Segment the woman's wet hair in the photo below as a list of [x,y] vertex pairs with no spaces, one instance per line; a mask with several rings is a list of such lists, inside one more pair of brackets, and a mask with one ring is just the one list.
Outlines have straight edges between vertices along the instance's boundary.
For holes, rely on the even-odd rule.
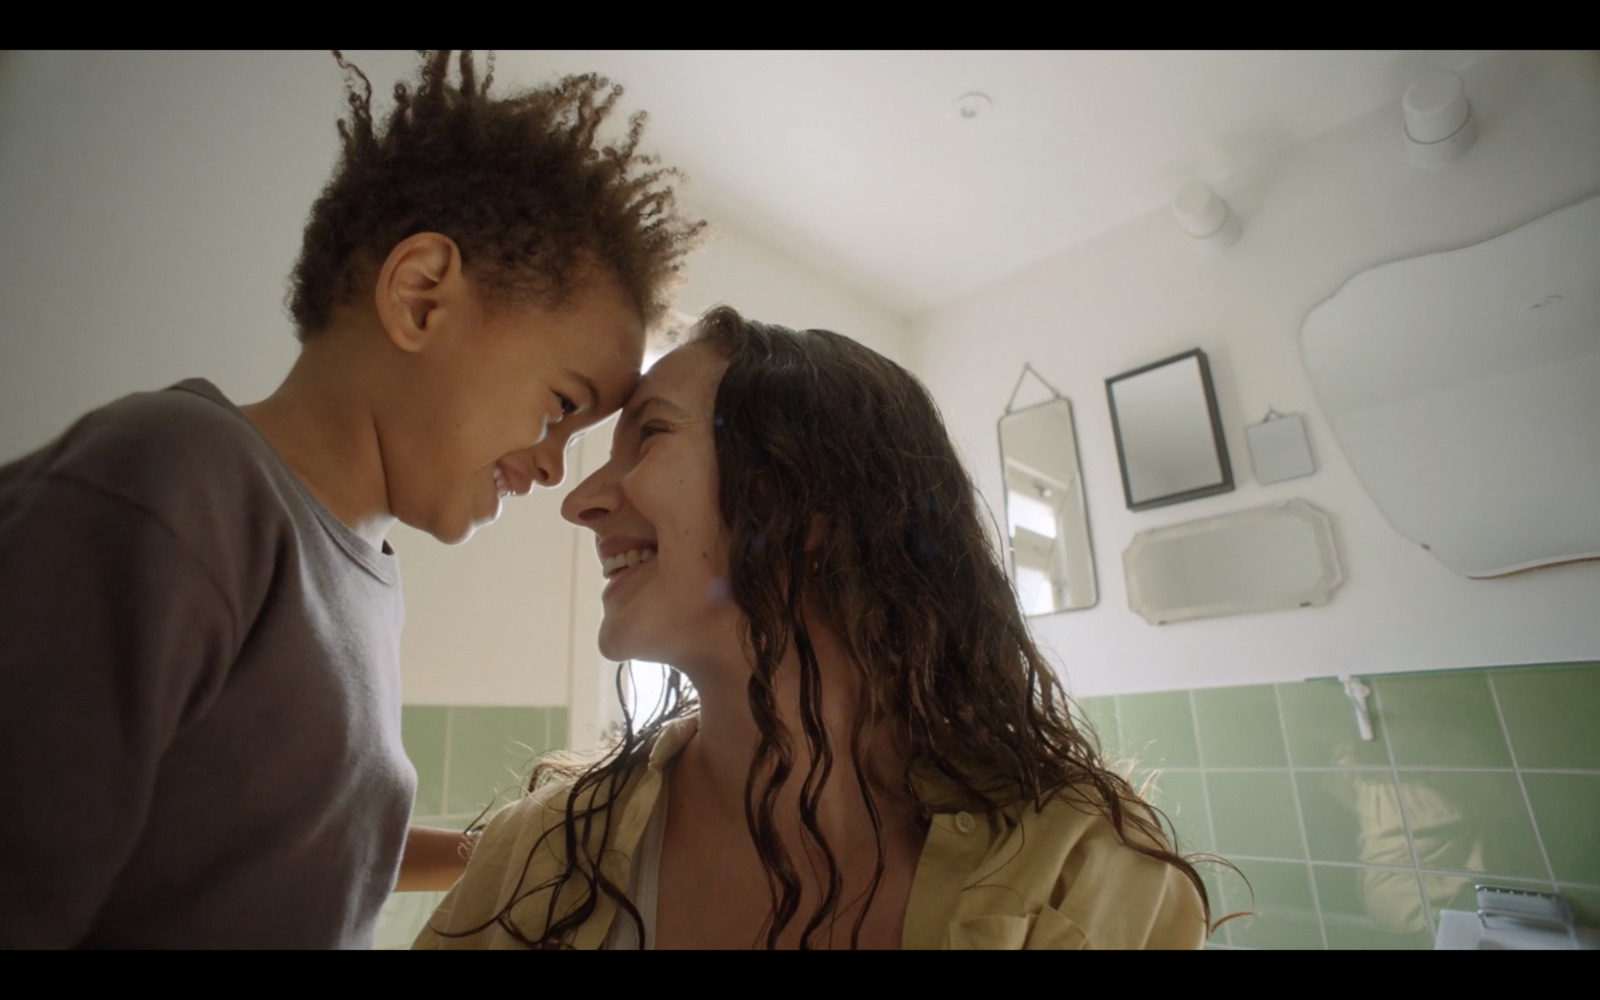
[[[728,362],[715,397],[713,420],[720,512],[729,534],[729,593],[744,615],[744,645],[752,668],[746,696],[761,739],[745,787],[746,822],[769,881],[773,907],[763,938],[770,948],[793,921],[802,919],[801,948],[821,944],[847,907],[836,857],[816,818],[822,792],[835,768],[834,741],[823,728],[822,678],[809,627],[823,624],[839,636],[858,675],[858,710],[847,740],[853,773],[878,841],[875,875],[849,933],[854,946],[886,868],[880,806],[886,796],[913,803],[925,828],[933,813],[961,810],[990,813],[1040,807],[1059,796],[1104,816],[1129,848],[1173,866],[1196,887],[1209,923],[1210,904],[1193,856],[1180,855],[1171,828],[1102,757],[1096,736],[1078,717],[1030,633],[995,542],[997,532],[926,388],[903,367],[848,338],[822,329],[798,331],[745,319],[726,306],[704,315],[689,336],[696,349],[711,349]],[[493,921],[532,946],[563,947],[605,892],[644,930],[624,890],[605,878],[589,845],[597,831],[606,844],[614,821],[609,806],[646,756],[663,726],[698,709],[692,692],[673,671],[663,705],[641,729],[629,717],[613,750],[595,765],[548,757],[536,770],[529,790],[561,776],[575,779],[565,799],[564,873],[521,894]],[[795,768],[797,740],[803,740],[809,761],[800,804],[805,851],[823,877],[822,897],[811,913],[798,913],[802,883],[774,822],[778,795]],[[774,698],[778,673],[792,648],[799,673],[799,733],[783,723]],[[546,933],[525,937],[509,918],[517,899],[549,891]],[[889,733],[905,770],[883,775],[868,743]],[[569,913],[556,910],[576,879],[581,904]]]
[[456,241],[465,271],[495,297],[560,307],[594,267],[613,276],[649,325],[663,317],[685,255],[700,239],[705,223],[684,218],[675,204],[674,184],[682,175],[637,150],[646,116],[635,112],[622,135],[609,142],[601,134],[623,91],[598,74],[568,75],[551,85],[492,98],[493,55],[481,76],[472,52],[424,51],[418,79],[394,86],[394,107],[380,125],[374,121],[371,82],[338,52],[333,53],[346,75],[348,116],[337,124],[343,150],[336,171],[313,206],[291,280],[288,306],[302,341],[327,327],[336,309],[370,287],[392,247],[418,232],[438,232]]
[[[1070,703],[1030,632],[994,541],[998,534],[925,386],[903,367],[847,337],[824,330],[798,331],[751,321],[723,306],[702,318],[696,337],[729,361],[716,396],[714,424],[721,514],[730,532],[729,592],[744,614],[753,671],[747,695],[761,735],[747,794],[751,831],[776,890],[770,943],[795,912],[800,884],[773,826],[773,793],[790,771],[795,735],[784,730],[772,699],[775,672],[792,644],[799,664],[802,732],[811,762],[801,814],[814,851],[825,859],[833,890],[807,919],[807,937],[828,924],[839,886],[837,869],[815,820],[822,782],[833,762],[821,724],[821,682],[801,606],[804,601],[838,635],[859,673],[860,702],[849,745],[869,813],[875,815],[866,739],[887,727],[910,766],[884,783],[912,795],[926,820],[934,810],[999,811],[1065,796],[1103,813],[1131,848],[1178,867],[1206,900],[1205,886],[1191,863],[1168,848],[1175,843],[1125,780],[1104,763],[1092,733],[1072,715]],[[878,878],[883,873],[883,845],[879,836]]]

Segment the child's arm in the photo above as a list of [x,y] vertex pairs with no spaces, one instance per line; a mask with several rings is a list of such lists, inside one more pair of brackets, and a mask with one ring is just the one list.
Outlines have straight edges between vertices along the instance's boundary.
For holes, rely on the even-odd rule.
[[464,834],[457,831],[418,827],[411,827],[408,832],[395,891],[440,891],[450,889],[464,871],[469,857],[479,835],[476,831]]

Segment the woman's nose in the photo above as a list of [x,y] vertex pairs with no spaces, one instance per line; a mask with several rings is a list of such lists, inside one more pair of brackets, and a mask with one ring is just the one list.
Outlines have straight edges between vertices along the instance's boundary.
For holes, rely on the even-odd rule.
[[561,510],[563,518],[577,526],[588,527],[597,519],[616,509],[616,492],[611,477],[611,467],[609,463],[585,479],[564,498]]

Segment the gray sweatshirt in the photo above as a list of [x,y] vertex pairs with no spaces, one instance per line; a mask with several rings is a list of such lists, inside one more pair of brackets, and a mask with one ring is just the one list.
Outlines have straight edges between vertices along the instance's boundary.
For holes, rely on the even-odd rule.
[[165,391],[132,395],[87,415],[49,446],[0,468],[0,941],[0,947],[370,948],[380,910],[396,879],[416,775],[401,746],[398,653],[403,614],[396,555],[373,549],[311,496],[252,423],[209,382],[191,379]]

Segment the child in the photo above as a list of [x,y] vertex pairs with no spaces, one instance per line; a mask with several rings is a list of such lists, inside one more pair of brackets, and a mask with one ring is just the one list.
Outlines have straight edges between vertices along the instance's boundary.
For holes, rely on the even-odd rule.
[[684,219],[673,205],[674,172],[635,152],[644,118],[636,114],[623,141],[602,147],[597,134],[621,92],[593,74],[498,99],[468,53],[432,52],[381,128],[372,121],[370,82],[335,52],[350,84],[341,163],[312,210],[292,283],[291,310],[303,351],[278,391],[242,408],[200,378],[121,399],[82,418],[53,443],[0,469],[0,656],[10,687],[0,706],[0,844],[0,947],[369,947],[383,902],[396,885],[448,885],[461,863],[456,835],[406,831],[416,779],[400,743],[398,650],[402,615],[397,558],[383,539],[396,519],[454,544],[497,516],[502,498],[560,482],[566,441],[620,407],[638,376],[646,329],[664,313],[670,288],[703,224]]

